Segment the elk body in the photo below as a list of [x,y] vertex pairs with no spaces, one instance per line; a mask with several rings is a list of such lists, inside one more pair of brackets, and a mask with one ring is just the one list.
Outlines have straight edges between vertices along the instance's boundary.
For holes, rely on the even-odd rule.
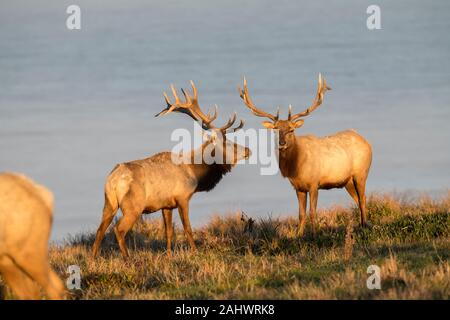
[[36,299],[40,297],[40,285],[49,299],[63,299],[64,289],[62,282],[51,268],[48,259],[48,241],[52,222],[53,196],[51,192],[22,175],[10,173],[0,173],[0,273],[15,295],[21,299]]
[[365,186],[372,159],[372,152],[370,144],[354,130],[348,130],[324,137],[317,137],[313,135],[301,136],[295,136],[294,131],[302,126],[304,122],[301,118],[307,116],[322,103],[324,94],[329,88],[320,74],[317,95],[312,105],[303,112],[292,115],[292,109],[289,105],[289,113],[287,121],[279,119],[279,112],[275,115],[267,113],[257,108],[249,97],[246,81],[244,78],[244,90],[239,89],[240,95],[246,105],[256,116],[265,117],[271,120],[262,122],[265,128],[278,130],[279,138],[279,165],[282,176],[288,178],[295,190],[298,198],[299,208],[299,233],[303,234],[306,221],[307,196],[309,193],[310,211],[310,218],[314,235],[315,233],[315,219],[318,195],[318,189],[345,188],[359,207],[361,218],[361,225],[366,225],[366,207]]
[[[225,174],[227,174],[238,161],[250,157],[250,150],[226,139],[225,134],[233,125],[236,119],[235,113],[225,126],[217,128],[211,123],[217,118],[217,107],[213,116],[203,113],[198,105],[197,90],[192,80],[193,97],[183,91],[186,100],[182,103],[172,85],[175,101],[173,105],[165,93],[164,94],[168,107],[155,116],[163,115],[173,112],[182,112],[202,124],[202,128],[212,133],[199,149],[192,150],[183,156],[184,161],[173,161],[180,156],[167,152],[162,152],[146,159],[133,161],[117,165],[108,177],[105,186],[105,200],[102,221],[98,229],[93,247],[93,255],[97,254],[102,240],[106,231],[118,209],[122,210],[123,216],[118,222],[114,230],[122,255],[127,258],[128,253],[125,243],[125,236],[132,227],[141,214],[162,210],[168,252],[171,252],[171,242],[173,234],[172,215],[172,210],[177,208],[190,246],[195,250],[195,244],[192,233],[189,217],[189,202],[194,193],[212,190]],[[231,163],[225,161],[205,162],[202,156],[203,151],[212,146],[216,150],[222,152],[226,160],[232,152]],[[201,162],[196,164],[194,160],[200,152]],[[234,131],[243,127],[242,121]]]

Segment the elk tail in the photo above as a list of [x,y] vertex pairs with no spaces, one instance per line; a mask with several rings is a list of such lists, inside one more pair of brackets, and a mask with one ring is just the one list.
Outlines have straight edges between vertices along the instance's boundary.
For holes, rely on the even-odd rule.
[[117,195],[115,191],[112,187],[110,183],[105,184],[105,203],[104,205],[113,216],[117,213],[119,206]]

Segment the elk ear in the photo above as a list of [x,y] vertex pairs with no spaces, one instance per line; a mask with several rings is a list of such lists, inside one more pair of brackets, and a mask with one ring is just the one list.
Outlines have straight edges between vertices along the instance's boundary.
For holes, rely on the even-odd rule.
[[268,129],[274,129],[274,127],[275,127],[273,123],[269,121],[263,121],[262,123],[265,128]]
[[299,120],[295,122],[294,121],[293,125],[295,129],[302,127],[304,123],[304,120]]

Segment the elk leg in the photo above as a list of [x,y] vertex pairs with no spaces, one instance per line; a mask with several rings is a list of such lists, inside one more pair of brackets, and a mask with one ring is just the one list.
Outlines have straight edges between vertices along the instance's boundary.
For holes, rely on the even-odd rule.
[[127,233],[133,226],[144,210],[145,209],[138,204],[144,202],[138,200],[144,198],[143,189],[139,187],[132,185],[123,199],[120,205],[121,210],[123,214],[122,218],[118,222],[114,228],[115,235],[119,245],[119,247],[124,258],[128,258],[129,256],[125,241],[125,237]]
[[166,238],[167,252],[169,254],[171,253],[172,247],[171,245],[173,237],[173,233],[172,214],[172,210],[168,209],[163,209],[162,211],[163,215],[165,231]]
[[297,191],[297,194],[299,206],[299,223],[298,234],[301,238],[302,235],[303,237],[306,220],[306,216],[307,196],[307,192]]
[[367,219],[366,214],[366,205],[365,186],[365,182],[366,181],[362,180],[355,179],[354,182],[358,198],[359,205],[361,216],[361,226],[366,226]]
[[46,275],[41,277],[43,278],[42,282],[36,275],[36,281],[41,284],[45,291],[48,298],[52,300],[60,300],[64,298],[64,286],[61,280],[52,269],[47,262],[46,271]]
[[359,207],[359,201],[357,191],[356,191],[354,183],[352,179],[351,178],[345,186],[346,189],[349,194],[355,202],[358,207]]
[[183,202],[179,204],[178,208],[180,216],[184,229],[186,235],[192,249],[196,251],[196,246],[194,241],[188,213],[189,214],[188,204],[187,202]]
[[36,283],[30,278],[8,257],[4,257],[1,262],[0,271],[5,281],[11,289],[13,293],[18,299],[23,300],[38,299],[40,295],[40,290]]
[[65,294],[65,287],[63,283],[59,277],[54,271],[51,267],[49,270],[49,278],[51,287],[56,288],[57,288],[56,292],[58,296],[52,296],[52,292],[47,292],[48,296],[53,299],[63,299]]
[[64,287],[62,281],[54,273],[49,264],[45,259],[47,259],[47,254],[40,254],[37,257],[37,251],[35,256],[26,256],[26,259],[16,259],[16,264],[19,265],[23,272],[27,274],[30,278],[36,281],[45,291],[49,299],[62,299],[63,297]]
[[104,236],[107,229],[111,223],[116,212],[117,212],[118,208],[113,208],[106,197],[105,195],[105,202],[104,206],[103,211],[102,221],[98,229],[96,234],[96,238],[94,243],[92,252],[94,256],[95,257],[98,253],[99,248]]
[[119,247],[124,258],[128,258],[129,256],[125,241],[125,237],[129,230],[132,228],[140,214],[135,214],[137,213],[127,211],[123,211],[123,216],[119,221],[115,227],[114,230],[119,246]]
[[315,219],[317,206],[318,194],[318,189],[316,188],[310,190],[310,217],[312,229],[313,236],[314,238],[316,234],[316,230]]

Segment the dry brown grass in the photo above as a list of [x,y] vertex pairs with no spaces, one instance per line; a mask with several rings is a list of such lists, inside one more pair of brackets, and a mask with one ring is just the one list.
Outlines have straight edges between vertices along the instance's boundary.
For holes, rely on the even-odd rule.
[[[82,269],[82,289],[69,294],[72,299],[422,299],[450,299],[449,237],[450,215],[450,193],[440,199],[433,199],[427,196],[412,198],[401,196],[374,194],[368,198],[369,217],[374,227],[362,230],[358,225],[359,218],[356,208],[332,208],[320,211],[318,236],[313,240],[308,229],[304,238],[297,238],[297,220],[293,218],[279,219],[271,217],[256,220],[250,232],[238,213],[223,217],[215,217],[205,226],[195,231],[199,252],[192,252],[186,244],[182,230],[177,228],[174,253],[170,256],[166,255],[164,236],[159,214],[154,214],[153,219],[140,222],[128,236],[131,258],[125,262],[120,255],[113,235],[109,232],[103,244],[101,255],[95,259],[89,253],[94,238],[94,234],[84,234],[68,239],[66,245],[51,248],[50,255],[52,265],[63,278],[67,278],[66,270],[69,265],[77,264]],[[381,267],[381,290],[370,290],[366,288],[367,268],[371,263]]]

